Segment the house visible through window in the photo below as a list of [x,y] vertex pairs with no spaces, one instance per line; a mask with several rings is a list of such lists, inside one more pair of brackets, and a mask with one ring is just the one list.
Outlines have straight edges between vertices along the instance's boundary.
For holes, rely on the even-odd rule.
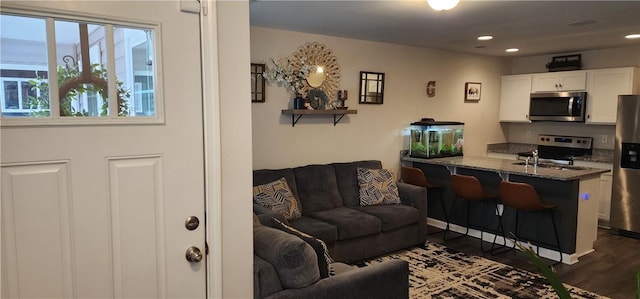
[[[1,119],[61,119],[84,118],[107,119],[137,117],[158,117],[159,94],[155,91],[157,62],[153,50],[155,29],[84,21],[4,13],[0,14],[0,73]],[[57,94],[50,94],[49,90],[57,90]]]

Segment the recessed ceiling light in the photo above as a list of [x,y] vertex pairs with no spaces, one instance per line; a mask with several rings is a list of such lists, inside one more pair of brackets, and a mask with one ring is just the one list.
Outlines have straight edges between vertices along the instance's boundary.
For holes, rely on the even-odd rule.
[[514,52],[518,52],[520,50],[517,48],[508,48],[510,49],[506,49],[505,51],[510,53]]
[[432,7],[431,8],[437,11],[444,11],[449,10],[457,6],[460,1],[461,0],[427,0],[428,4]]
[[636,34],[630,34],[625,36],[625,38],[630,39],[635,39],[640,38],[640,33]]
[[487,35],[483,36],[480,36],[476,39],[483,41],[489,40],[493,39],[493,36]]

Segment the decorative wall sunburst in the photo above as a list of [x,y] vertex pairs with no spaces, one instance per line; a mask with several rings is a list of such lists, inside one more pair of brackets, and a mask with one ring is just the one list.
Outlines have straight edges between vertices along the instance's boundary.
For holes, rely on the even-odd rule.
[[[294,68],[300,69],[305,65],[314,69],[314,66],[321,66],[325,77],[320,86],[314,87],[325,92],[330,99],[334,99],[336,96],[336,91],[338,90],[341,77],[339,64],[337,63],[337,59],[332,50],[325,45],[317,42],[310,42],[299,47],[291,56],[291,63]],[[306,94],[310,90],[315,88],[307,84],[303,88],[303,92]]]

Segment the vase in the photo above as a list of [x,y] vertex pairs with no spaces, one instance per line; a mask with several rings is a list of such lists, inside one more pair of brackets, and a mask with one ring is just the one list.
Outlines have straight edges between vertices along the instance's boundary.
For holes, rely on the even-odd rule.
[[299,94],[298,93],[294,99],[294,109],[305,109],[305,99]]

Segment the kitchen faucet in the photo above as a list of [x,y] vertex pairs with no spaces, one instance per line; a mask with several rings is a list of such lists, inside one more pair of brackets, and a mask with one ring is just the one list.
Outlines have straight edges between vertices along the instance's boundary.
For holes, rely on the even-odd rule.
[[532,152],[533,158],[534,167],[537,167],[538,165],[538,151],[537,149]]

